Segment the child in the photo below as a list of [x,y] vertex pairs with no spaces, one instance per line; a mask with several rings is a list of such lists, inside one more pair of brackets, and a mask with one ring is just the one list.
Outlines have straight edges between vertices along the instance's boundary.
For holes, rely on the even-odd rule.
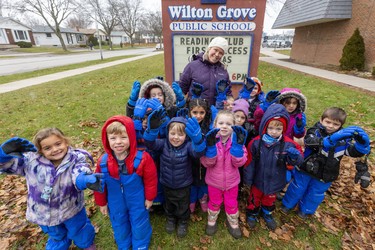
[[[148,127],[144,134],[145,143],[148,148],[152,150],[160,153],[160,181],[163,186],[165,199],[164,207],[167,217],[166,229],[167,233],[173,233],[177,224],[177,237],[185,237],[187,233],[189,215],[190,193],[190,186],[193,182],[191,165],[193,158],[198,158],[204,154],[206,146],[198,122],[195,118],[190,118],[186,121],[185,117],[176,117],[171,119],[167,126],[167,139],[156,139],[161,125],[165,119],[165,111],[161,109],[152,112],[148,119]],[[186,135],[190,136],[191,142],[186,140]]]
[[[195,212],[196,202],[199,200],[200,205],[203,212],[207,212],[208,192],[207,185],[205,182],[206,169],[202,165],[199,158],[195,158],[192,162],[192,167],[193,181],[190,192],[190,212],[193,213]],[[188,104],[189,113],[190,117],[195,117],[197,120],[201,129],[203,135],[207,134],[210,128],[211,112],[209,107],[208,102],[203,99],[198,98],[196,99],[191,99]]]
[[306,97],[302,94],[300,90],[296,88],[285,88],[280,91],[279,99],[279,103],[285,107],[289,114],[289,124],[285,135],[292,139],[297,138],[301,138],[305,135],[306,117],[304,113],[306,109],[307,105],[307,101]]
[[[308,130],[304,140],[305,142],[305,159],[302,165],[295,172],[294,178],[289,186],[285,195],[282,201],[282,211],[285,213],[289,212],[298,202],[299,206],[298,216],[303,219],[310,215],[314,214],[318,207],[324,199],[325,193],[331,185],[339,176],[340,161],[345,154],[351,157],[360,157],[370,152],[370,144],[368,135],[362,128],[354,126],[343,128],[342,127],[346,119],[346,113],[342,108],[332,107],[325,110],[322,115],[320,121]],[[367,169],[361,170],[357,168],[358,172],[356,178],[361,179],[361,186],[366,186],[364,182],[370,177]],[[350,143],[353,138],[355,143]]]
[[251,77],[252,81],[253,81],[256,83],[250,95],[250,98],[248,99],[249,107],[248,120],[252,125],[255,122],[254,113],[258,105],[261,103],[263,94],[262,90],[263,84],[257,77]]
[[156,168],[150,155],[146,152],[137,151],[137,145],[134,124],[131,118],[118,115],[108,119],[103,126],[102,131],[102,141],[104,149],[106,153],[100,158],[97,164],[96,173],[104,173],[105,186],[104,193],[94,192],[95,201],[100,207],[101,213],[105,215],[109,214],[110,219],[114,233],[115,240],[119,249],[145,249],[149,247],[152,231],[148,210],[151,206],[156,195],[157,189],[157,179]]
[[[220,207],[224,199],[224,204],[227,217],[226,222],[229,232],[236,239],[241,237],[241,231],[238,222],[239,215],[237,198],[238,194],[238,185],[240,181],[239,167],[243,166],[246,161],[247,155],[246,149],[244,145],[246,137],[246,132],[242,127],[234,126],[235,122],[233,113],[226,110],[220,110],[216,117],[214,123],[215,128],[206,135],[207,147],[207,151],[205,156],[201,158],[201,162],[207,169],[206,177],[205,179],[208,186],[209,201],[208,206],[208,222],[206,228],[206,234],[211,236],[215,234],[217,230],[217,219],[220,211]],[[217,132],[219,135],[219,140],[217,141],[216,136]]]
[[271,230],[275,230],[278,225],[272,216],[272,212],[275,210],[276,193],[284,188],[286,184],[286,172],[287,168],[291,169],[295,165],[301,164],[303,160],[301,147],[291,139],[285,135],[289,120],[289,116],[287,111],[283,105],[279,104],[273,104],[265,112],[260,124],[259,135],[252,140],[248,145],[249,157],[244,170],[244,183],[251,187],[250,194],[248,199],[247,214],[247,222],[250,228],[255,228],[258,215],[261,209],[267,227]]
[[89,188],[95,190],[101,190],[101,176],[96,174],[91,174],[90,164],[86,160],[86,156],[92,161],[91,157],[86,151],[79,149],[73,149],[70,145],[69,139],[57,128],[45,128],[35,134],[33,141],[36,147],[28,141],[24,139],[16,137],[5,142],[1,145],[0,152],[0,169],[1,173],[20,175],[25,176],[28,190],[26,219],[39,225],[44,233],[48,234],[48,239],[46,245],[46,249],[68,249],[73,241],[79,248],[88,249],[96,249],[94,242],[95,233],[94,228],[87,216],[84,206],[84,189]]

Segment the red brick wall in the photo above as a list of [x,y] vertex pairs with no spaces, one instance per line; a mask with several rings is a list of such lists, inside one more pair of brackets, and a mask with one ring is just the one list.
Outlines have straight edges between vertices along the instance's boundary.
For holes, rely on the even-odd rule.
[[365,53],[366,61],[366,69],[371,71],[375,64],[375,0],[358,0],[353,1],[352,12],[352,18],[348,20],[344,20],[331,22],[296,28],[293,42],[293,46],[290,58],[298,62],[313,64],[334,65],[339,65],[339,61],[342,55],[342,50],[346,42],[351,36],[356,28],[359,28],[360,34],[363,36],[366,49]]

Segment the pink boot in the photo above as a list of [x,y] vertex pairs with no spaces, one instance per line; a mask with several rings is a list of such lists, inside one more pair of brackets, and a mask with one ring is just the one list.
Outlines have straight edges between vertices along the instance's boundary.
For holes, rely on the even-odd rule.
[[190,208],[190,212],[193,213],[195,212],[196,203],[190,203],[189,208]]
[[87,248],[83,249],[86,250],[96,250],[96,246],[94,242],[92,245]]
[[208,196],[207,194],[203,194],[205,195],[199,200],[201,208],[203,212],[207,212],[208,206]]

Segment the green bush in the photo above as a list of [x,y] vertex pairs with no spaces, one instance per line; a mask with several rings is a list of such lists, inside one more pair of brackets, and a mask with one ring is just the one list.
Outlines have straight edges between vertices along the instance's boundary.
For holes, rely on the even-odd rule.
[[32,43],[28,42],[20,41],[21,42],[16,42],[17,45],[21,48],[31,48],[32,47]]
[[342,58],[341,56],[340,63],[340,68],[343,70],[351,70],[356,69],[360,71],[363,71],[365,66],[365,46],[363,38],[360,34],[358,27],[354,32],[354,33],[347,41],[343,49]]
[[82,48],[86,48],[88,46],[84,44],[80,44],[79,47]]
[[98,39],[92,35],[91,35],[88,40],[88,45],[90,42],[91,41],[94,46],[98,46],[99,42],[98,44]]

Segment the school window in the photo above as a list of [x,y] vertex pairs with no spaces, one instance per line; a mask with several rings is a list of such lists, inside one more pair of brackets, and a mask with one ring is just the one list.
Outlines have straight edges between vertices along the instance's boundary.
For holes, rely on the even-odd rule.
[[14,30],[14,33],[17,40],[28,40],[27,32],[22,30]]
[[52,38],[52,33],[46,33],[46,37],[48,38]]

